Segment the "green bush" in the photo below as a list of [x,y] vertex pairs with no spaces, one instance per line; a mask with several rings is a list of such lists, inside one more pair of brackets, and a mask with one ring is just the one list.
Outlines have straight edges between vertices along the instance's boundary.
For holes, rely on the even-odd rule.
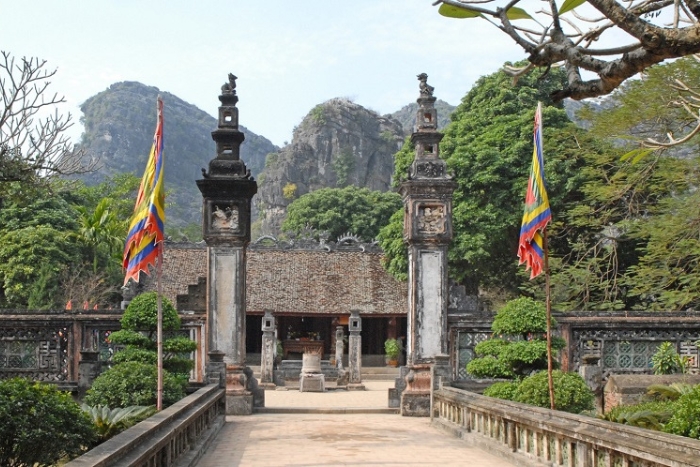
[[674,402],[670,401],[650,401],[632,405],[621,405],[615,407],[601,417],[602,419],[618,423],[650,429],[659,430],[663,429],[663,424],[668,422],[673,413],[674,407]]
[[[518,335],[524,338],[528,338],[530,334],[537,333],[545,333],[547,328],[546,323],[546,310],[543,304],[527,297],[522,297],[507,302],[497,313],[492,324],[492,329],[496,335]],[[556,325],[555,319],[552,319],[552,328]]]
[[677,353],[674,343],[668,342],[663,342],[651,358],[654,374],[659,375],[664,375],[680,373],[685,373],[687,370],[687,361]]
[[507,400],[515,400],[516,394],[520,383],[518,382],[508,381],[510,382],[498,382],[493,384],[484,390],[484,395],[487,396]]
[[506,365],[503,361],[493,356],[488,355],[483,357],[477,358],[472,360],[467,364],[466,369],[469,374],[477,378],[513,378],[515,376],[510,367]]
[[92,444],[96,437],[93,426],[89,418],[72,399],[68,393],[58,391],[55,387],[18,378],[0,381],[0,465],[12,467],[28,467],[54,465],[61,459],[74,457],[80,454]]
[[386,357],[393,359],[397,359],[401,352],[401,347],[397,339],[392,338],[386,340],[384,344],[385,352]]
[[674,411],[672,416],[664,428],[666,432],[698,439],[700,439],[700,384],[691,391],[681,396],[678,400],[673,403]]
[[[574,413],[579,413],[585,410],[594,409],[594,394],[588,387],[582,377],[576,373],[565,373],[555,369],[553,373],[553,380],[555,404],[557,410]],[[548,378],[547,371],[542,371],[524,379],[518,387],[515,400],[521,402],[541,407],[550,408]]]
[[[157,326],[157,294],[154,292],[146,292],[137,296],[130,302],[121,319],[121,325],[122,329],[137,331],[155,331]],[[181,323],[179,317],[175,308],[170,301],[166,299],[162,299],[162,316],[163,330],[179,330]]]
[[[157,373],[156,366],[138,362],[124,362],[116,365],[96,378],[91,388],[87,392],[83,402],[92,406],[103,405],[113,408],[119,407],[156,405]],[[163,376],[163,407],[168,406],[185,396],[182,381],[165,370]]]
[[155,408],[151,406],[133,406],[122,408],[109,409],[109,407],[100,405],[94,407],[84,404],[80,407],[91,418],[100,442],[106,441],[122,431],[147,418],[155,413]]

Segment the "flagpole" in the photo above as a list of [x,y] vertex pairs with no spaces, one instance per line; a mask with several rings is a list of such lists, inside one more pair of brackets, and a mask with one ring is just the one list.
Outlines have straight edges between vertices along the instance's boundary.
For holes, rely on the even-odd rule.
[[160,249],[160,252],[157,256],[157,279],[156,277],[157,285],[157,407],[157,411],[162,411],[163,395],[163,323],[162,300],[162,293],[161,282],[163,255],[163,244],[162,242],[156,247]]
[[555,399],[553,381],[553,361],[552,354],[551,331],[551,300],[550,273],[548,261],[548,237],[547,230],[544,228],[543,237],[544,261],[545,280],[546,304],[546,327],[547,349],[548,377],[548,382],[550,402],[550,406],[552,410],[555,410]]

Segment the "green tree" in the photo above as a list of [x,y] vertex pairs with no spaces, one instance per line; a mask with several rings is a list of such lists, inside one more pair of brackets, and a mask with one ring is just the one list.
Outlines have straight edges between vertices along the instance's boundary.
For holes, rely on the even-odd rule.
[[401,207],[401,199],[398,193],[374,191],[352,185],[344,188],[323,188],[304,195],[295,200],[288,206],[287,217],[282,225],[283,231],[300,232],[308,228],[321,232],[328,232],[331,239],[337,238],[348,232],[356,235],[366,240],[374,239],[393,213]]
[[[518,274],[516,253],[525,191],[532,159],[534,112],[538,101],[543,101],[544,155],[549,197],[556,218],[561,211],[577,204],[582,198],[581,187],[585,180],[581,174],[586,151],[599,149],[586,147],[582,142],[587,140],[586,132],[570,123],[562,107],[552,105],[549,94],[567,80],[562,70],[553,70],[540,80],[534,75],[525,76],[514,86],[506,73],[499,72],[480,78],[453,113],[441,144],[441,153],[458,184],[453,201],[454,238],[450,246],[449,257],[450,276],[467,287],[471,294],[487,288],[503,288],[513,296],[525,279]],[[415,154],[408,142],[395,156],[395,181],[403,181]],[[397,225],[402,220],[397,216],[382,235],[383,245],[398,241],[397,234],[403,230]],[[566,248],[565,242],[553,242],[550,249]],[[388,261],[391,265],[398,248],[391,248]]]
[[[125,347],[114,355],[115,366],[98,376],[86,394],[85,402],[90,405],[105,405],[111,408],[136,405],[147,406],[156,404],[157,368],[157,345],[156,341],[157,319],[157,296],[155,292],[149,292],[138,295],[130,302],[121,319],[121,330],[110,334],[110,341]],[[181,336],[163,338],[163,374],[164,384],[163,405],[170,405],[183,397],[189,374],[193,364],[188,354],[197,349],[197,343]],[[172,334],[180,329],[181,322],[176,310],[169,300],[162,299],[162,315],[163,331]]]
[[0,380],[0,465],[10,467],[31,467],[55,465],[60,460],[77,456],[87,449],[95,438],[95,431],[89,418],[72,399],[69,393],[62,392],[50,385],[32,382],[21,378]]
[[[116,353],[113,360],[117,363],[136,361],[146,363],[157,364],[156,332],[157,328],[157,294],[153,292],[147,292],[139,295],[130,302],[121,319],[121,330],[110,334],[110,341],[116,344],[124,345],[125,349]],[[175,336],[163,339],[164,368],[174,374],[182,376],[186,383],[188,374],[192,367],[193,363],[189,356],[182,356],[196,350],[197,343],[187,338]],[[162,298],[163,332],[174,333],[180,329],[181,322],[176,310],[169,300]]]

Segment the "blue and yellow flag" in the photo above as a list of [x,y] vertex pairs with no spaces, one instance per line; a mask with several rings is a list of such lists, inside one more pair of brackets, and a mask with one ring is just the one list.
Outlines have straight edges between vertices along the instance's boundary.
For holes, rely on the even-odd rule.
[[551,218],[551,212],[546,189],[542,144],[542,128],[541,103],[539,103],[535,114],[534,135],[534,145],[532,166],[527,188],[524,213],[522,220],[518,250],[519,264],[526,263],[526,268],[531,270],[531,279],[539,275],[542,271],[544,259],[544,231]]
[[123,266],[126,270],[124,285],[131,279],[137,282],[142,271],[148,274],[148,265],[156,266],[156,259],[162,254],[162,243],[164,239],[164,223],[165,219],[164,208],[163,173],[163,102],[159,95],[157,102],[157,124],[153,144],[139,189],[133,214],[131,219],[123,256]]

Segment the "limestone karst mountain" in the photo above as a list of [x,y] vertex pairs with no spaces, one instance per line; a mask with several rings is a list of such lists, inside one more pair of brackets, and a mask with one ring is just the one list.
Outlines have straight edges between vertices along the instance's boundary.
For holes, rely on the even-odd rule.
[[258,220],[253,228],[258,234],[280,235],[280,226],[286,214],[286,208],[292,201],[302,195],[323,187],[341,187],[352,185],[383,191],[390,190],[393,168],[393,157],[403,143],[405,134],[400,122],[388,116],[382,116],[346,99],[336,98],[315,106],[295,129],[291,143],[266,157],[264,168],[258,179],[260,185],[258,194],[254,200]]
[[[151,147],[156,118],[156,97],[161,94],[165,103],[164,115],[165,123],[164,139],[166,163],[165,170],[167,227],[172,228],[182,227],[190,223],[200,223],[202,197],[194,181],[202,176],[200,171],[215,155],[215,145],[210,135],[217,125],[217,120],[207,113],[171,94],[137,82],[120,82],[86,100],[81,107],[85,129],[80,145],[93,155],[100,158],[99,170],[81,177],[88,183],[97,183],[114,174],[128,172],[141,176]],[[264,137],[254,134],[241,125],[241,129],[245,134],[245,140],[241,148],[241,155],[255,177],[262,171],[266,155],[277,150],[276,146]]]

